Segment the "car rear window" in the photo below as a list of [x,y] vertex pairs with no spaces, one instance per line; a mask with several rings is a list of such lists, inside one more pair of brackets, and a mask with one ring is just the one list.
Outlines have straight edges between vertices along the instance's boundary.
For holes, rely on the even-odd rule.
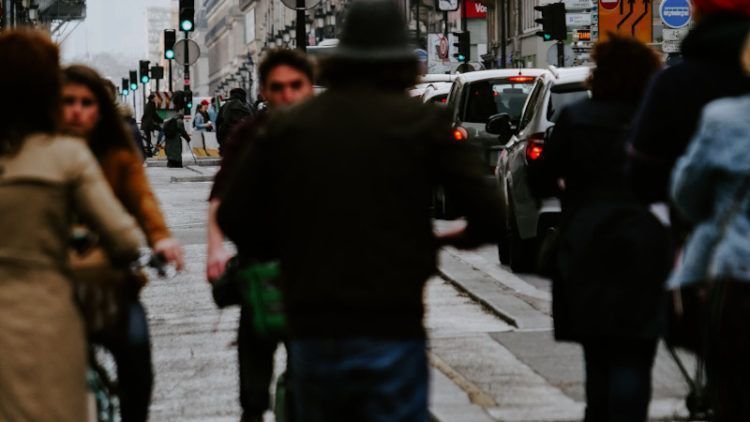
[[590,97],[590,92],[586,86],[582,83],[570,84],[556,85],[552,87],[547,112],[548,121],[555,123],[564,107],[570,104]]
[[505,79],[477,81],[468,86],[464,106],[462,121],[472,123],[487,123],[491,116],[502,113],[508,113],[513,121],[517,121],[520,117],[525,102],[535,83],[534,79],[524,82],[515,83]]

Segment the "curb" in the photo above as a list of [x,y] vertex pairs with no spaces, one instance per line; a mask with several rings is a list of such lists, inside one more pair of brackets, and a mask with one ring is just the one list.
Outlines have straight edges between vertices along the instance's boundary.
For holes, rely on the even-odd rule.
[[[202,167],[211,167],[218,166],[222,163],[220,158],[206,158],[204,159],[199,159],[195,162],[190,163],[190,165],[196,165]],[[160,168],[167,167],[167,161],[164,159],[147,159],[146,163],[148,167],[153,168]]]
[[179,183],[200,182],[211,182],[214,180],[214,176],[189,176],[185,177],[170,177],[170,183]]
[[440,255],[440,265],[438,269],[439,275],[459,290],[465,293],[475,301],[481,304],[494,314],[507,323],[520,330],[552,330],[552,319],[547,315],[535,309],[531,305],[515,296],[512,290],[499,286],[491,277],[465,263],[448,252],[443,251]]

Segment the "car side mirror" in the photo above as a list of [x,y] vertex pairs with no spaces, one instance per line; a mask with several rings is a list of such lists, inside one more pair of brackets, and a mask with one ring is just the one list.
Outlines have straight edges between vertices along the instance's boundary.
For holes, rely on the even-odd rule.
[[512,134],[512,128],[510,115],[506,113],[502,113],[490,117],[489,121],[486,125],[485,130],[488,133],[496,135],[505,136]]

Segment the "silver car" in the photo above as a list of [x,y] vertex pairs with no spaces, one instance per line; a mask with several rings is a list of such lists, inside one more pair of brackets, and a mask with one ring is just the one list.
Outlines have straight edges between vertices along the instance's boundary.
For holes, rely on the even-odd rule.
[[502,263],[508,264],[514,272],[533,271],[537,261],[539,244],[544,235],[557,224],[561,210],[559,200],[555,198],[537,199],[532,193],[529,182],[529,171],[543,159],[544,144],[561,111],[566,105],[590,96],[586,83],[590,71],[589,67],[559,68],[552,67],[538,78],[524,107],[516,129],[512,128],[500,118],[493,118],[487,129],[497,132],[513,133],[509,140],[499,151],[495,172],[506,212],[506,238],[498,246],[499,258]]

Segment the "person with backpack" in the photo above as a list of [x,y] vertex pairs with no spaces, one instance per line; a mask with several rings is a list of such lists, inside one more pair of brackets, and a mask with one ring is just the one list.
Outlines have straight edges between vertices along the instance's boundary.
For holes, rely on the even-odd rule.
[[217,140],[220,147],[220,152],[223,156],[225,145],[234,127],[242,120],[253,115],[254,113],[246,101],[247,95],[246,91],[241,88],[235,88],[230,91],[230,98],[220,109],[216,121]]
[[646,422],[651,394],[651,373],[658,341],[665,328],[666,299],[664,285],[673,259],[667,230],[634,196],[625,178],[626,142],[632,121],[649,79],[662,66],[657,55],[646,45],[632,38],[610,35],[608,39],[597,44],[592,54],[595,64],[589,79],[591,97],[564,108],[545,146],[538,168],[549,187],[565,186],[561,190],[562,215],[552,259],[554,333],[556,340],[577,342],[583,346],[585,362],[586,422]]
[[182,115],[178,114],[178,115],[170,118],[164,122],[163,130],[165,135],[165,139],[167,160],[167,166],[170,168],[183,168],[182,157],[182,150],[183,152],[182,139],[183,139],[189,143],[191,139],[190,135],[186,132]]

